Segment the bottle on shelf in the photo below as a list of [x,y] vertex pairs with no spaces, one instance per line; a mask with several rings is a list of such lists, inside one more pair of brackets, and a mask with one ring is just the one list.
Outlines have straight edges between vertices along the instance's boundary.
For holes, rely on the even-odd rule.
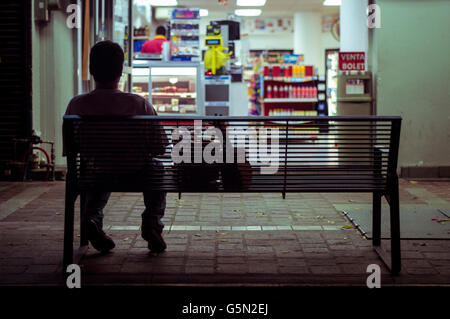
[[273,98],[277,98],[279,97],[278,88],[275,84],[273,90]]
[[293,88],[291,84],[289,87],[289,92],[288,95],[289,93],[289,98],[293,98]]
[[272,98],[272,87],[269,85],[268,84],[267,91],[267,98]]

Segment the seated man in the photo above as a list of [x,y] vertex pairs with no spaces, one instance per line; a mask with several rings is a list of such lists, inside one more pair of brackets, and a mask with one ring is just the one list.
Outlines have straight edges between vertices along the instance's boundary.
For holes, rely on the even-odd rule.
[[[124,52],[118,44],[110,41],[102,41],[93,46],[90,53],[90,72],[95,81],[95,90],[75,97],[69,102],[65,115],[122,115],[126,116],[141,115],[157,115],[153,107],[143,98],[137,95],[118,91],[118,84],[122,74],[124,59]],[[162,253],[166,248],[166,244],[161,234],[164,226],[160,219],[164,216],[166,204],[166,193],[161,191],[144,191],[145,210],[142,214],[142,223],[141,232],[142,238],[148,242],[148,248],[153,252]],[[87,232],[88,239],[94,248],[102,252],[108,251],[115,247],[113,240],[102,231],[103,221],[103,210],[110,196],[110,192],[88,192],[86,196]],[[155,125],[151,134],[158,139],[150,153],[154,155],[163,155],[168,144],[167,137],[159,125]]]

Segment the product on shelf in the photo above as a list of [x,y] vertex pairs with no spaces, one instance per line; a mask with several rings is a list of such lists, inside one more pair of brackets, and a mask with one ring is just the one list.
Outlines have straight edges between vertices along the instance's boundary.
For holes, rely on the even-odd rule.
[[199,30],[200,20],[199,9],[176,8],[172,10],[170,24],[170,38],[172,43],[171,47],[172,53],[171,51],[172,60],[180,60],[199,61],[201,57],[200,42]]

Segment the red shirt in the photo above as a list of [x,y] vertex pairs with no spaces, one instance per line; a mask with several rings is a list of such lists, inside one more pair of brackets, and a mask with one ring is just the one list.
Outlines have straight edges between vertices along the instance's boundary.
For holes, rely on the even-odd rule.
[[152,40],[146,41],[143,46],[141,52],[142,53],[162,54],[162,44],[167,41],[164,36],[158,35]]

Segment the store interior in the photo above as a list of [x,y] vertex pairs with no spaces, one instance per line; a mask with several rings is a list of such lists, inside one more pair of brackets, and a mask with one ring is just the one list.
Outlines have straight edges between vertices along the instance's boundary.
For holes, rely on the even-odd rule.
[[[113,40],[121,45],[127,53],[129,72],[125,72],[120,85],[121,90],[138,94],[148,99],[159,115],[266,116],[332,116],[337,114],[338,55],[340,44],[339,24],[340,16],[340,6],[338,2],[277,0],[257,1],[208,1],[189,0],[167,1],[137,0],[115,0],[112,9],[112,21],[102,15],[102,10],[107,11],[102,2],[96,7],[99,19],[94,30],[96,40],[105,39],[109,28]],[[159,54],[142,52],[142,46],[148,41],[154,39],[157,26],[164,26],[166,30],[165,37],[171,45]],[[299,12],[292,13],[292,6]]]
[[[252,5],[251,1],[223,0],[110,0],[78,0],[78,12],[67,11],[65,5],[44,7],[41,12],[32,1],[32,48],[32,128],[45,140],[54,142],[56,166],[66,166],[65,158],[61,156],[62,142],[60,131],[63,116],[68,103],[74,96],[94,90],[94,84],[89,74],[89,50],[97,41],[110,39],[124,47],[126,58],[120,89],[141,95],[151,101],[159,115],[182,116],[276,116],[400,115],[404,118],[399,161],[400,168],[445,167],[449,158],[442,150],[448,146],[448,139],[435,136],[448,136],[448,67],[447,17],[448,2],[437,0],[344,0],[340,1],[310,0],[266,0]],[[143,56],[140,52],[144,43],[155,38],[157,26],[166,26],[166,36],[170,41],[169,51],[159,56]],[[364,53],[362,63],[345,63],[340,66],[339,53]],[[217,74],[207,73],[213,51],[222,57],[223,68],[217,68]],[[220,25],[220,46],[214,44],[218,35],[207,35],[208,26]],[[80,21],[77,27],[67,28],[76,13]],[[364,65],[357,70],[348,70],[347,65]],[[378,10],[368,9],[376,3]]]

